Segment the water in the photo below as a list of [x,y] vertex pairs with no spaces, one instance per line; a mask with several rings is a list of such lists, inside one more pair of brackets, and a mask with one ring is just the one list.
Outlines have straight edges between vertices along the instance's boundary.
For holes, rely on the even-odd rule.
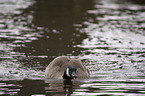
[[[98,95],[109,96],[144,96],[145,94],[145,46],[145,2],[142,0],[139,1],[135,0],[96,0],[60,0],[12,0],[0,0],[0,95],[36,96],[37,95],[46,96],[65,95],[94,96]],[[66,81],[62,80],[48,79],[44,79],[44,70],[51,60],[60,55],[67,55],[71,57],[79,58],[83,61],[85,66],[89,69],[91,76],[89,79]]]

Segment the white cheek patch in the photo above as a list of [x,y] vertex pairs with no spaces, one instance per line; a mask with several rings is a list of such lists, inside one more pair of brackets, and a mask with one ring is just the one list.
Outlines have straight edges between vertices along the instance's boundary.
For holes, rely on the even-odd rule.
[[69,77],[71,77],[69,73],[69,68],[67,68],[66,71],[66,75]]

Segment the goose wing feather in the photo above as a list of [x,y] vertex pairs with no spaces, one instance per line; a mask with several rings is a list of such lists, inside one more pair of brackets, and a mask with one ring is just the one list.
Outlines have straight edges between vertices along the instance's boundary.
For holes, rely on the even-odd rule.
[[47,67],[45,71],[45,77],[48,78],[56,78],[56,77],[60,79],[61,78],[63,74],[65,69],[67,66],[69,62],[70,58],[66,56],[62,56],[55,58]]

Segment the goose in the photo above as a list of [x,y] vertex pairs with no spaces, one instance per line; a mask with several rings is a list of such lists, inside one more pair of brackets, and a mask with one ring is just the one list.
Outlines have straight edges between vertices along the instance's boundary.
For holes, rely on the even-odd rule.
[[90,76],[88,69],[86,69],[86,67],[82,64],[81,60],[73,58],[71,58],[67,56],[59,56],[57,57],[51,62],[50,63],[46,68],[45,73],[45,78],[49,78],[62,79],[74,79],[78,78],[81,79],[85,79],[90,77],[89,74]]

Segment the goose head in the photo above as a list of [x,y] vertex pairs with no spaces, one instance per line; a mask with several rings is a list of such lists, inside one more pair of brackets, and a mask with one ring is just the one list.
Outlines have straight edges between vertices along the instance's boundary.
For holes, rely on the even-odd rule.
[[65,70],[64,72],[63,79],[73,79],[77,78],[76,67],[72,66],[68,66]]

